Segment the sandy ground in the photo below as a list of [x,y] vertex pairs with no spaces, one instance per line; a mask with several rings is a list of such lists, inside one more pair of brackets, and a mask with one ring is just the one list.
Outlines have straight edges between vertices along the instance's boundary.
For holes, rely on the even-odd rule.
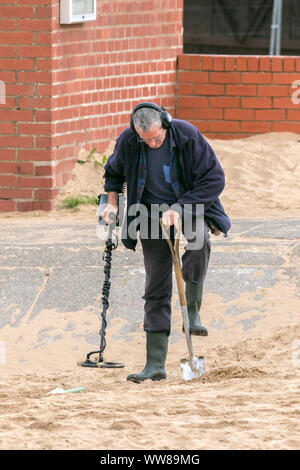
[[[234,140],[207,139],[214,150],[225,172],[226,178],[226,186],[220,198],[229,216],[237,218],[262,217],[283,217],[300,216],[300,167],[299,163],[300,149],[300,135],[288,132],[281,133],[270,133]],[[95,212],[93,207],[81,206],[80,211],[76,212],[59,208],[66,197],[84,195],[94,196],[103,191],[103,167],[94,163],[101,163],[104,155],[108,157],[112,152],[115,142],[111,141],[103,155],[94,153],[94,158],[88,159],[88,152],[82,149],[77,158],[86,162],[82,165],[76,164],[67,183],[59,192],[54,209],[46,213],[42,211],[35,211],[27,213],[0,213],[0,218],[16,218],[39,217],[56,218],[73,217],[81,219],[94,218]]]
[[[166,366],[168,380],[159,382],[147,381],[139,385],[125,381],[128,373],[141,370],[144,364],[145,338],[141,330],[131,333],[128,338],[117,338],[125,319],[114,319],[108,332],[106,355],[108,360],[125,362],[125,368],[91,370],[78,367],[76,363],[89,348],[82,338],[76,339],[71,333],[70,322],[75,321],[79,332],[84,332],[89,321],[94,324],[95,318],[88,310],[63,313],[54,310],[45,310],[30,320],[30,310],[17,329],[8,324],[0,330],[0,340],[11,346],[4,352],[0,350],[0,449],[271,449],[300,449],[299,416],[300,338],[299,313],[300,309],[299,286],[290,283],[283,275],[276,286],[242,294],[239,300],[239,306],[258,308],[263,307],[266,314],[253,330],[245,331],[234,321],[234,317],[228,317],[225,329],[210,329],[208,338],[193,338],[194,349],[205,356],[206,375],[187,383],[181,379],[180,359],[188,356],[184,338],[170,344]],[[257,136],[235,141],[210,141],[226,171],[227,185],[222,197],[222,203],[232,218],[300,217],[300,135],[283,133]],[[49,213],[1,214],[1,223],[28,220],[34,225],[37,220],[49,221],[63,218],[92,220],[95,216],[95,208],[84,207],[78,212],[58,209],[59,202],[69,194],[98,194],[101,190],[103,169],[89,162],[83,165],[75,165],[72,177],[59,195],[56,208]],[[227,307],[218,295],[209,292],[204,300],[203,313],[208,321],[211,312],[222,315]],[[61,340],[34,349],[34,340],[50,321]],[[71,388],[84,385],[85,392],[63,395],[46,395],[56,387]],[[181,321],[176,292],[173,297],[173,329],[180,334]],[[20,354],[27,362],[19,363]],[[81,159],[87,155],[82,151]]]
[[[181,341],[170,345],[166,367],[168,376],[166,381],[135,384],[126,381],[127,373],[142,369],[145,345],[141,334],[132,335],[133,342],[116,341],[110,336],[120,328],[119,320],[109,331],[106,357],[115,361],[124,361],[126,367],[122,369],[89,370],[77,367],[74,361],[83,359],[83,352],[87,352],[87,345],[77,341],[79,353],[72,352],[74,343],[66,333],[63,340],[36,350],[30,350],[30,341],[51,314],[56,331],[61,333],[66,325],[66,319],[48,310],[32,323],[15,333],[28,337],[28,347],[23,355],[30,363],[25,366],[15,363],[12,357],[6,357],[10,367],[2,376],[0,386],[1,430],[0,449],[232,449],[299,449],[299,345],[295,340],[300,334],[299,324],[286,324],[291,322],[290,314],[282,326],[282,316],[278,311],[273,321],[262,322],[252,335],[243,334],[243,340],[236,332],[218,335],[210,330],[210,336],[205,341],[197,338],[193,341],[195,350],[204,354],[207,372],[200,378],[187,383],[182,380],[179,363],[181,358],[187,356],[185,343]],[[84,385],[85,392],[66,395],[46,395],[58,386],[67,389]],[[18,352],[16,338],[4,331],[4,338],[14,341],[16,357]],[[210,297],[205,302],[212,308],[218,307],[218,301]],[[85,317],[87,312],[82,312],[82,324]],[[74,318],[70,311],[69,319]]]

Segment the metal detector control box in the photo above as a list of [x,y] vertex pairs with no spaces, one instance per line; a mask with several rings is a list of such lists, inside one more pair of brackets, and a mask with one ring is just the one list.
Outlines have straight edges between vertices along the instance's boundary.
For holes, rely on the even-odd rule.
[[[107,225],[107,223],[103,220],[101,215],[106,206],[108,202],[108,194],[106,193],[101,193],[98,197],[98,213],[97,211],[98,219],[98,224],[101,225]],[[125,196],[123,195],[118,195],[118,218],[116,224],[116,226],[122,226],[124,218]]]

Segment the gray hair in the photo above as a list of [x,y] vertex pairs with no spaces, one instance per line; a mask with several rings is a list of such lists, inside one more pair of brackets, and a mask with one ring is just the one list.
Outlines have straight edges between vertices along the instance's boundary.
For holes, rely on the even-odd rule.
[[160,116],[160,112],[156,110],[151,108],[144,107],[139,109],[132,115],[133,122],[135,129],[139,129],[143,132],[147,132],[151,130],[154,125],[158,125],[158,128],[162,128],[162,122]]

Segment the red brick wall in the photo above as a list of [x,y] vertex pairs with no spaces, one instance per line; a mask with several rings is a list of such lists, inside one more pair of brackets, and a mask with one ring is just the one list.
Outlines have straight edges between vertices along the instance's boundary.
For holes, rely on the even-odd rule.
[[300,57],[239,56],[203,55],[191,55],[185,54],[178,57],[176,117],[190,121],[196,125],[203,134],[211,138],[238,138],[260,133],[289,131],[290,132],[300,133],[300,90],[300,63]]
[[52,181],[51,175],[42,176],[41,170],[44,163],[50,164],[51,156],[51,130],[50,115],[51,99],[50,95],[51,77],[50,69],[51,49],[50,41],[51,19],[51,0],[0,0],[0,77],[1,83],[5,88],[5,103],[0,100],[0,211],[39,209],[50,209],[50,204],[44,196],[46,192],[51,191]]
[[84,25],[71,26],[60,26],[58,19],[58,1],[53,16],[53,69],[54,75],[52,92],[53,96],[52,108],[53,116],[53,158],[59,162],[60,168],[66,172],[58,175],[57,185],[60,186],[66,180],[70,166],[70,158],[83,146],[88,149],[96,147],[98,151],[104,151],[109,141],[116,138],[122,129],[128,126],[130,113],[135,104],[141,101],[154,101],[166,105],[171,112],[175,112],[176,66],[177,55],[182,52],[182,0],[141,0],[137,1],[101,0],[98,4],[98,20]]
[[61,186],[67,181],[80,148],[104,150],[110,140],[115,138],[128,124],[130,113],[135,104],[141,101],[152,100],[165,105],[171,113],[175,114],[176,58],[182,51],[182,0],[98,0],[97,20],[75,25],[59,25],[59,0],[0,0],[0,78],[6,87],[6,104],[0,103],[0,211],[50,209]]

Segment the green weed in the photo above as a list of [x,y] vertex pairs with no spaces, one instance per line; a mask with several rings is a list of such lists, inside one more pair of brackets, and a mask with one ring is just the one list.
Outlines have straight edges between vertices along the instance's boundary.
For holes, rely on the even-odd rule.
[[84,204],[97,205],[97,200],[99,199],[95,196],[81,195],[83,196],[70,196],[64,199],[60,207],[68,209],[79,210],[79,205]]
[[87,160],[77,160],[77,164],[78,163],[82,165],[88,162],[89,161],[93,161],[95,167],[103,167],[105,164],[107,160],[107,156],[104,154],[100,162],[96,158],[95,154],[96,148],[93,148],[90,152],[88,156],[87,155]]

